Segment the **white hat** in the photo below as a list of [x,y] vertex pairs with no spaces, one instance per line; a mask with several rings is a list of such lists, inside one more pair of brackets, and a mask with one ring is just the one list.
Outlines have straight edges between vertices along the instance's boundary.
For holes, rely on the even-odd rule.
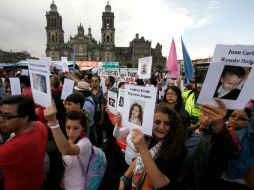
[[91,89],[90,84],[84,81],[81,81],[77,83],[79,84],[73,88],[76,90],[79,91],[90,91]]

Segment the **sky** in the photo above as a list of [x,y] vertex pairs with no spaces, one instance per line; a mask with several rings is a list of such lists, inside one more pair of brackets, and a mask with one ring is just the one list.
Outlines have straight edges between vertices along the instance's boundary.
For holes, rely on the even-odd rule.
[[[149,0],[110,0],[111,9],[114,13],[115,17],[115,45],[118,47],[128,47],[130,41],[135,38],[136,33],[148,40],[152,42],[152,49],[158,43],[162,44],[162,52],[163,56],[168,56],[172,38],[174,38],[176,46],[178,59],[182,59],[181,40],[181,35],[191,58],[195,59],[211,57],[215,48],[216,44],[233,44],[254,45],[254,39],[253,35],[254,27],[253,21],[254,15],[254,1],[250,0]],[[7,51],[28,51],[33,57],[45,57],[46,41],[46,11],[50,11],[51,0],[0,0],[0,49]],[[98,41],[101,41],[102,14],[108,1],[104,0],[54,0],[57,9],[63,20],[64,40],[66,43],[71,36],[77,35],[77,27],[81,22],[84,27],[86,35],[90,25],[93,37]]]

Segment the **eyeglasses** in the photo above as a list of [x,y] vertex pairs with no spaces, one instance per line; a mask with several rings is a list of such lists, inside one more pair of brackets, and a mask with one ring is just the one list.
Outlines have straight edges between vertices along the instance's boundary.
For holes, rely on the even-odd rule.
[[243,116],[235,114],[231,114],[229,117],[239,120],[244,121],[249,121],[249,119]]
[[11,93],[11,91],[9,90],[7,90],[6,93]]
[[15,116],[4,114],[0,114],[0,119],[6,120],[10,120],[11,119],[20,117],[20,115],[15,115]]
[[170,96],[177,96],[177,94],[175,93],[168,93],[165,95]]

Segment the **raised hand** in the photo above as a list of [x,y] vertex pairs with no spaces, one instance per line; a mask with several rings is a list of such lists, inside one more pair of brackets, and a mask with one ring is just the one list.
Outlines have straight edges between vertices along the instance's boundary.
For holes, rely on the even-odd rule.
[[115,121],[117,126],[120,127],[122,124],[122,117],[121,113],[118,112],[115,116]]
[[132,135],[131,139],[134,145],[138,152],[140,152],[144,150],[147,150],[147,146],[144,135],[140,129],[136,128],[135,127],[132,131]]
[[214,99],[218,102],[219,107],[214,106],[209,104],[203,104],[201,107],[201,112],[207,116],[209,117],[209,124],[213,125],[212,126],[213,132],[216,133],[220,132],[224,127],[224,119],[227,113],[227,110],[224,103],[221,99],[217,98]]
[[52,104],[45,109],[44,112],[44,116],[48,123],[48,126],[53,125],[57,123],[58,123],[58,121],[56,117],[57,110],[56,107],[54,100],[52,100]]

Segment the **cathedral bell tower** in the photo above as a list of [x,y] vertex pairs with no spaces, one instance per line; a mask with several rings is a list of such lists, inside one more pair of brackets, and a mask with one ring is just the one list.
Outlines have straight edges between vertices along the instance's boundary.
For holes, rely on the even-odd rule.
[[60,60],[61,58],[61,47],[64,43],[64,32],[62,28],[62,19],[61,15],[57,12],[57,7],[53,1],[50,6],[50,11],[48,12],[46,12],[46,19],[47,25],[45,29],[46,29],[47,40],[46,55],[47,57],[51,57],[53,61],[54,60]]
[[114,51],[115,45],[115,37],[114,18],[114,12],[111,12],[111,7],[109,3],[109,1],[105,7],[105,12],[102,13],[102,19],[101,38],[101,43],[103,47],[102,56],[101,55],[102,60],[100,61],[111,61],[115,59],[115,55]]

